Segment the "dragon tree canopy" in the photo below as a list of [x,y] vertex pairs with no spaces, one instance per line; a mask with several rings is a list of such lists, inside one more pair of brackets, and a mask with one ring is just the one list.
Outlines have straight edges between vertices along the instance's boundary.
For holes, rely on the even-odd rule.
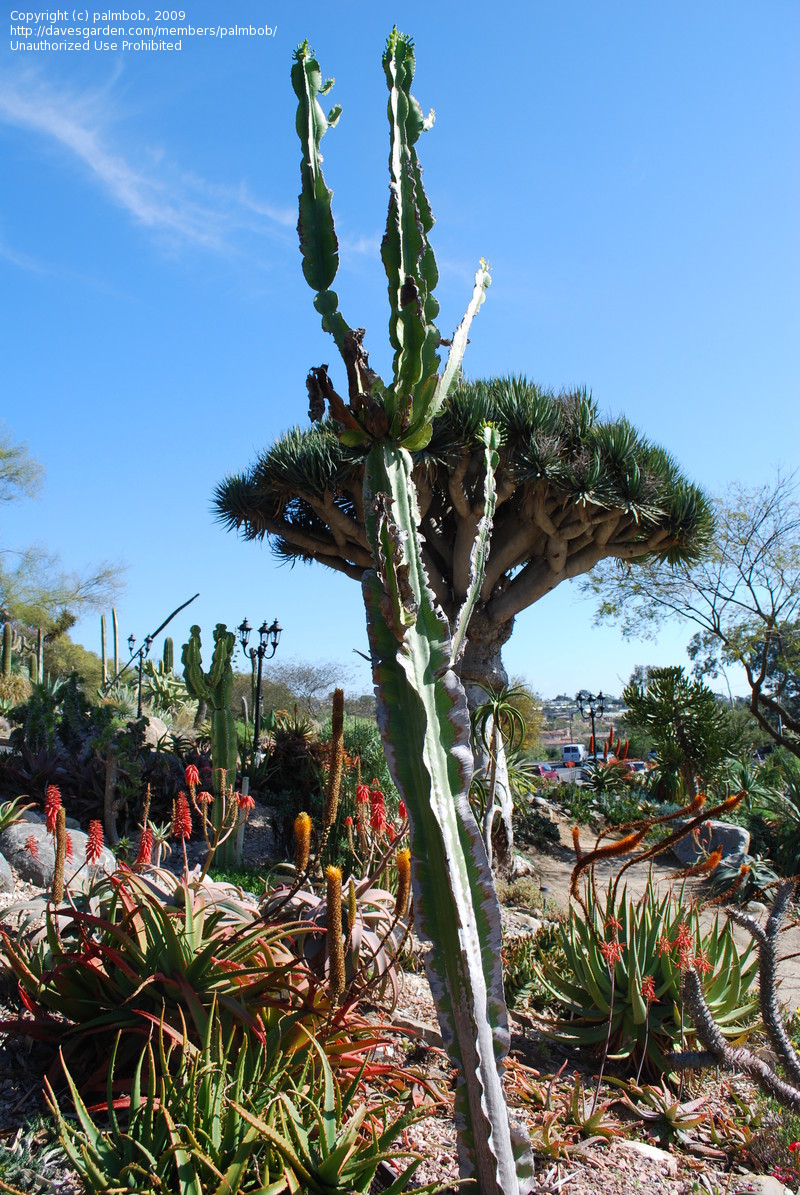
[[[502,442],[497,473],[497,506],[486,573],[470,628],[462,673],[466,681],[501,683],[505,676],[499,652],[511,634],[514,617],[565,580],[583,575],[607,557],[629,562],[654,557],[673,563],[695,559],[706,546],[714,522],[704,493],[684,476],[671,455],[642,436],[625,418],[602,418],[590,396],[582,390],[557,395],[519,376],[472,382],[461,380],[435,420],[429,444],[413,453],[427,573],[438,601],[451,621],[463,602],[468,585],[470,553],[483,508],[484,454],[481,430],[489,422],[499,430]],[[359,580],[372,563],[365,530],[362,496],[367,445],[350,448],[339,441],[340,425],[330,417],[286,433],[260,455],[246,472],[228,477],[215,489],[214,506],[219,520],[246,539],[267,539],[279,560],[319,562]]]

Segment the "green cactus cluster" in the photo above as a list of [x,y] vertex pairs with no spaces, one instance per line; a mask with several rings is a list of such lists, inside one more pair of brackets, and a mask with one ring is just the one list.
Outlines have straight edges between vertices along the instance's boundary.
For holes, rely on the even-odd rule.
[[[214,794],[220,799],[224,780],[230,785],[235,785],[237,770],[237,738],[234,718],[230,709],[233,687],[233,672],[232,661],[236,643],[235,634],[227,630],[225,624],[219,623],[213,632],[214,648],[209,672],[203,672],[201,653],[201,633],[198,625],[191,626],[189,641],[182,648],[182,660],[186,685],[189,692],[196,700],[206,702],[209,709],[211,726],[211,753]],[[232,863],[235,844],[229,838],[218,850],[219,863]],[[212,819],[216,830],[223,803],[218,798],[212,807]]]

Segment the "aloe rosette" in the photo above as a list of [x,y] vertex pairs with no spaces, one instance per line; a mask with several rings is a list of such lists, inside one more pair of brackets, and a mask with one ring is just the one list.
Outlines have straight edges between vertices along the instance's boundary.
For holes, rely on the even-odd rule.
[[297,129],[303,149],[299,229],[304,276],[315,293],[315,306],[339,350],[347,373],[348,401],[338,395],[324,366],[311,370],[307,381],[312,419],[322,419],[327,405],[331,427],[343,444],[367,450],[362,507],[373,566],[364,573],[363,586],[381,733],[389,766],[408,812],[411,836],[415,926],[431,944],[426,963],[445,1045],[457,1072],[455,1107],[461,1175],[476,1179],[481,1195],[511,1195],[531,1191],[533,1166],[527,1136],[509,1117],[502,1084],[503,1061],[508,1049],[508,1018],[503,994],[499,905],[483,840],[467,799],[472,767],[468,706],[457,669],[471,610],[479,592],[490,541],[498,435],[490,426],[483,429],[484,503],[471,556],[468,593],[452,629],[437,604],[422,563],[418,507],[410,453],[424,447],[458,373],[472,320],[481,305],[490,278],[482,262],[465,317],[453,335],[446,365],[439,373],[436,286],[438,274],[428,235],[434,222],[423,186],[415,143],[431,123],[410,92],[415,66],[412,41],[393,30],[382,61],[389,91],[388,109],[391,137],[389,214],[381,249],[390,302],[389,337],[394,352],[392,381],[386,384],[369,367],[363,331],[345,322],[333,284],[340,261],[329,192],[321,168],[320,139],[341,113],[335,107],[326,118],[318,99],[331,89],[306,43],[297,52],[291,78],[298,100]]
[[[758,1010],[758,994],[753,990],[758,964],[751,946],[741,952],[736,944],[730,923],[715,918],[707,932],[702,932],[698,911],[669,892],[659,899],[649,887],[637,902],[624,890],[613,900],[611,888],[604,904],[593,907],[594,923],[587,921],[582,911],[574,907],[567,922],[560,928],[560,943],[567,962],[555,975],[542,968],[541,981],[566,1012],[547,1032],[570,1045],[603,1049],[608,1037],[610,1056],[617,1058],[640,1057],[645,1050],[650,1068],[659,1073],[672,1069],[667,1056],[681,1043],[695,1041],[694,1025],[684,1012],[682,1024],[681,971],[681,938],[687,943],[688,956],[683,959],[701,967],[705,997],[726,1037],[739,1038],[753,1023]],[[613,1002],[611,968],[601,948],[614,938],[620,949],[615,952]]]

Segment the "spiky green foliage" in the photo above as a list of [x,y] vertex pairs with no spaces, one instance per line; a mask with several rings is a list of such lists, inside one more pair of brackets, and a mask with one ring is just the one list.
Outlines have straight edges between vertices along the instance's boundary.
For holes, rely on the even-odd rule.
[[421,1111],[390,1119],[388,1107],[379,1099],[370,1114],[358,1096],[359,1080],[340,1088],[323,1048],[289,1015],[277,1022],[264,1043],[226,1041],[213,1021],[200,1050],[186,1044],[174,1051],[160,1039],[160,1052],[149,1043],[138,1060],[128,1098],[114,1099],[114,1050],[107,1085],[108,1128],[101,1128],[93,1119],[65,1065],[69,1093],[76,1115],[75,1123],[64,1116],[48,1081],[45,1088],[64,1149],[90,1195],[134,1190],[141,1195],[162,1195],[179,1190],[183,1195],[280,1195],[302,1191],[319,1195],[355,1195],[369,1191],[380,1162],[389,1157],[407,1162],[392,1191],[403,1191],[422,1158],[393,1144]]
[[650,788],[663,799],[678,795],[692,798],[700,791],[705,791],[723,764],[736,749],[736,733],[727,710],[708,687],[700,681],[689,679],[682,667],[651,668],[645,681],[628,684],[623,691],[623,701],[627,707],[626,725],[650,735],[657,748],[657,768]]
[[[739,953],[729,921],[721,926],[717,917],[709,931],[703,934],[696,909],[671,893],[658,898],[649,884],[645,894],[636,902],[623,890],[615,901],[611,885],[604,903],[592,905],[593,920],[588,922],[582,909],[574,905],[559,935],[567,966],[554,975],[545,968],[542,979],[565,1012],[549,1031],[558,1040],[603,1051],[608,1036],[612,1057],[641,1059],[643,1051],[651,1068],[660,1073],[671,1069],[670,1054],[680,1043],[695,1040],[695,1029],[689,1017],[682,1020],[681,977],[682,963],[699,961],[703,971],[702,986],[725,1036],[739,1037],[752,1022],[759,1003],[752,990],[758,964],[751,948]],[[602,947],[615,939],[620,947],[614,966],[613,1001],[611,963],[605,958]],[[651,976],[655,999],[648,1002],[641,984]]]

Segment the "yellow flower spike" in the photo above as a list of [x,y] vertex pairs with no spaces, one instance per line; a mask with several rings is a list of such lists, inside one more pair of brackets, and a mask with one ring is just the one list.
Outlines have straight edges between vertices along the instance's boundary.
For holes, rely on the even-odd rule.
[[55,831],[56,846],[55,853],[55,864],[53,876],[52,896],[54,904],[59,904],[63,901],[64,891],[64,877],[66,853],[66,812],[63,805],[57,809]]
[[398,874],[398,886],[395,909],[395,915],[398,919],[406,917],[409,905],[411,893],[411,851],[406,848],[398,851],[396,855],[396,863]]
[[302,812],[296,816],[294,823],[295,847],[295,865],[298,875],[306,872],[308,868],[310,850],[312,822],[308,813]]
[[326,918],[329,961],[329,994],[332,1004],[339,1003],[345,990],[345,966],[342,927],[342,873],[339,867],[329,866],[324,870],[327,887],[326,898]]
[[344,758],[344,694],[342,689],[336,688],[333,697],[331,751],[330,767],[324,805],[323,820],[323,831],[328,830],[335,820],[337,813]]

